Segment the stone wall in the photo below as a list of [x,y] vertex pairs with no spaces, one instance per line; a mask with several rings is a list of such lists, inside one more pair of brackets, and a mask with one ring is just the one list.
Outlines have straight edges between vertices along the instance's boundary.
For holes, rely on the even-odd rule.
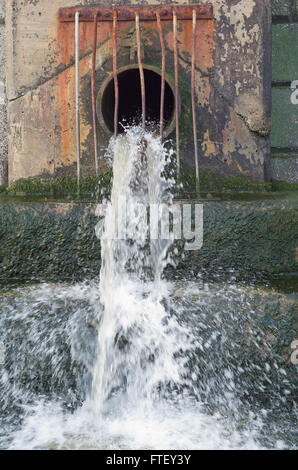
[[[229,176],[243,174],[257,180],[269,179],[270,144],[269,140],[271,104],[271,0],[209,0],[214,8],[214,22],[200,21],[198,27],[198,48],[196,78],[196,99],[198,122],[199,163],[202,168],[208,168]],[[64,0],[8,0],[7,18],[9,125],[9,182],[24,178],[37,176],[50,177],[76,175],[76,155],[74,91],[74,24],[59,24],[57,18],[58,7],[94,4],[94,1]],[[86,23],[81,26],[80,60],[81,80],[81,115],[82,177],[94,174],[94,156],[90,94],[90,83],[92,40],[92,23]],[[186,24],[179,24],[179,64],[181,107],[181,156],[188,163],[194,165],[190,97],[190,67],[191,21]],[[97,57],[96,92],[112,71],[111,56],[110,24],[99,27]],[[160,48],[156,25],[146,25],[142,30],[144,45],[144,63],[160,71]],[[125,24],[120,27],[118,65],[124,67],[130,63],[133,26]],[[173,83],[173,44],[171,23],[164,26],[167,54],[167,71],[169,82]],[[101,169],[105,169],[104,150],[111,134],[98,125],[99,152],[101,156]],[[124,1],[119,3],[125,4],[141,2]],[[109,0],[100,3],[110,5]]]
[[6,84],[6,55],[5,40],[6,36],[5,25],[5,0],[0,0],[0,45],[1,43],[0,52],[0,185],[3,185],[7,183],[7,116]]
[[[220,274],[231,276],[232,269],[242,279],[255,277],[260,273],[268,273],[272,275],[296,273],[298,269],[298,254],[297,249],[298,225],[297,198],[271,199],[263,200],[261,195],[260,200],[253,197],[246,200],[224,201],[204,201],[204,242],[200,252],[182,251],[178,241],[177,267],[174,276],[184,278],[195,273],[204,272],[204,278],[216,277]],[[100,243],[95,234],[95,227],[98,220],[95,214],[96,204],[47,202],[48,203],[8,201],[0,197],[0,283],[12,280],[34,281],[47,280],[59,281],[69,279],[79,280],[96,277],[99,273],[101,261]]]
[[298,0],[273,0],[273,72],[273,86],[272,93],[273,99],[271,144],[272,146],[272,175],[274,179],[286,181],[291,183],[298,182],[298,136],[297,127],[298,105],[298,70],[297,66],[298,48]]

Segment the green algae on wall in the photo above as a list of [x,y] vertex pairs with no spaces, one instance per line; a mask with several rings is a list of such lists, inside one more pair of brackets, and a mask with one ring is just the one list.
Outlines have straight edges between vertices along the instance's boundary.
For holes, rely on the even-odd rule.
[[[35,178],[22,179],[13,184],[8,188],[0,187],[0,193],[13,196],[17,195],[22,196],[51,196],[55,197],[64,196],[73,196],[78,194],[83,197],[85,195],[90,197],[95,201],[110,193],[112,178],[112,171],[109,170],[98,177],[92,176],[86,178],[82,178],[80,182],[79,191],[76,178],[43,179]],[[298,190],[298,183],[289,183],[276,180],[268,183],[260,182],[256,182],[244,175],[234,176],[224,176],[217,174],[212,169],[200,169],[200,190],[204,192],[251,192],[255,193],[286,190],[287,191],[294,191]],[[196,193],[196,181],[193,168],[183,162],[181,173],[181,179],[182,187],[181,194],[186,195]]]
[[[244,175],[234,176],[229,177],[216,174],[214,171],[206,169],[200,169],[200,191],[221,192],[237,192],[241,191],[250,192],[264,192],[271,191],[272,187],[271,183],[256,182]],[[196,179],[192,168],[184,164],[182,167],[182,182],[183,188],[182,192],[189,193],[187,192],[194,193],[196,190]]]
[[49,195],[53,196],[72,195],[79,193],[83,195],[85,194],[92,195],[95,197],[101,197],[102,194],[110,190],[112,177],[112,171],[109,170],[99,176],[90,176],[86,178],[81,178],[80,182],[78,187],[77,178],[64,177],[56,179],[34,178],[22,179],[12,184],[7,190],[7,194],[16,195],[18,194],[23,195]]

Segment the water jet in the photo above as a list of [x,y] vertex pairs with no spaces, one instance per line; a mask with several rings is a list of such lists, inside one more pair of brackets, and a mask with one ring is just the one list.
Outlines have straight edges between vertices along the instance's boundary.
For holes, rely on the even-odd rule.
[[[104,449],[260,449],[290,449],[296,445],[295,419],[297,264],[297,199],[294,193],[275,193],[270,178],[270,40],[270,0],[212,0],[203,4],[150,4],[92,5],[85,1],[69,1],[67,8],[62,0],[25,2],[9,1],[7,28],[9,40],[8,56],[9,130],[9,168],[10,188],[0,194],[0,448],[19,449],[89,448]],[[184,193],[175,198],[177,178],[184,184]]]

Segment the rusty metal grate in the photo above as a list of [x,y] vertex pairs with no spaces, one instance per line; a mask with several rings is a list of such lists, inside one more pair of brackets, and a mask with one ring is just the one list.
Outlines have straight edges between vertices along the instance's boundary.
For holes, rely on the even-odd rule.
[[114,13],[116,10],[118,21],[135,21],[135,14],[138,13],[140,21],[156,21],[156,12],[159,13],[161,20],[166,20],[171,21],[173,17],[173,11],[176,12],[178,20],[192,20],[193,11],[195,10],[197,19],[213,19],[213,9],[211,5],[206,4],[204,5],[172,5],[154,6],[150,5],[144,6],[120,6],[106,7],[102,6],[88,7],[70,7],[60,8],[58,12],[58,18],[60,22],[74,22],[76,13],[80,13],[80,21],[87,22],[93,22],[95,13],[99,21],[108,21],[112,22],[114,18]]
[[97,39],[97,30],[98,22],[112,22],[113,66],[113,73],[115,93],[114,122],[114,136],[117,137],[119,98],[117,67],[117,22],[135,22],[138,64],[140,76],[142,107],[142,126],[145,131],[146,119],[145,84],[141,52],[141,45],[140,22],[151,21],[156,22],[160,40],[162,56],[161,92],[160,113],[160,137],[163,141],[164,117],[164,101],[165,79],[165,46],[162,27],[162,21],[171,21],[173,26],[174,69],[175,81],[175,107],[177,174],[179,181],[180,173],[179,130],[178,96],[179,88],[178,63],[178,49],[177,32],[178,22],[182,20],[192,20],[191,83],[191,97],[193,120],[194,146],[197,188],[199,192],[199,172],[198,155],[194,84],[195,74],[196,34],[198,20],[213,20],[213,8],[211,4],[199,5],[129,6],[120,6],[106,7],[102,6],[86,7],[72,7],[60,8],[58,12],[58,18],[61,23],[75,22],[76,50],[76,101],[78,161],[78,170],[80,165],[79,118],[79,53],[78,49],[79,39],[79,22],[94,22],[91,84],[93,127],[95,154],[95,161],[96,173],[98,173],[98,164],[96,114],[95,75]]

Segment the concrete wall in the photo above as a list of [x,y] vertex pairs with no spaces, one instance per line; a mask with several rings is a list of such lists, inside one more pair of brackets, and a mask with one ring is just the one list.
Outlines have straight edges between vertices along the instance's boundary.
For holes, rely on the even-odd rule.
[[[271,77],[271,0],[210,0],[214,7],[214,22],[200,21],[198,29],[198,55],[196,77],[199,155],[201,168],[210,168],[221,174],[230,175],[244,174],[258,180],[269,178],[270,143],[268,135],[270,131]],[[74,105],[74,24],[58,24],[56,15],[59,7],[94,4],[94,0],[89,1],[69,0],[7,0],[7,44],[8,62],[7,66],[9,109],[9,179],[11,183],[22,177],[76,175],[76,159]],[[91,122],[90,81],[92,42],[92,23],[81,25],[81,114],[82,176],[94,174],[93,140]],[[186,163],[193,164],[193,151],[190,94],[190,68],[191,22],[179,27],[179,63],[181,106],[181,154]],[[111,57],[110,24],[99,28],[96,81],[97,92],[112,70]],[[144,63],[160,69],[160,46],[155,26],[146,25],[142,31],[144,43]],[[133,25],[124,24],[121,28],[119,54],[119,67],[130,64],[130,50]],[[169,81],[173,81],[173,48],[171,23],[164,26],[167,54],[167,70]],[[99,126],[99,150],[102,157],[110,135],[105,129]],[[105,162],[101,157],[101,169],[105,169]],[[110,1],[100,2],[110,5]]]
[[[204,272],[204,279],[221,274],[231,277],[231,270],[235,270],[241,279],[256,277],[258,273],[283,274],[297,273],[298,265],[297,238],[298,226],[298,198],[288,197],[279,200],[275,198],[263,200],[262,196],[258,199],[254,197],[239,201],[204,201],[204,243],[197,256],[193,251],[181,251],[181,243],[177,242],[177,251],[175,277],[180,276],[184,278],[192,273]],[[76,280],[96,277],[99,273],[101,258],[100,242],[96,237],[94,229],[98,219],[95,215],[96,204],[47,202],[31,202],[27,199],[25,203],[15,200],[6,200],[0,197],[0,283],[13,279],[30,281],[47,280],[60,281],[66,279]]]
[[271,169],[273,178],[279,180],[291,182],[298,182],[298,134],[297,130],[298,118],[298,69],[297,65],[298,49],[298,0],[273,0],[273,84],[272,95],[273,99],[271,144],[272,146],[272,158]]
[[5,0],[0,0],[0,45],[1,43],[0,52],[0,185],[6,184],[7,180],[7,150],[7,111],[6,88],[6,55],[5,40],[6,36],[5,23]]

